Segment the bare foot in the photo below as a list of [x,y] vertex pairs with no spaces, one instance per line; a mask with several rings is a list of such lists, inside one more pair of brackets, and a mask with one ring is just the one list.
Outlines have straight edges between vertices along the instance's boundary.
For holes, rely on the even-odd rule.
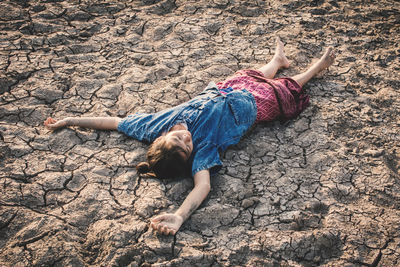
[[335,54],[332,48],[330,47],[325,51],[324,55],[320,58],[316,64],[316,68],[317,67],[319,72],[324,70],[330,67],[333,63],[335,59]]
[[332,48],[328,48],[322,57],[315,63],[306,71],[292,77],[295,81],[297,81],[300,86],[304,86],[310,79],[317,75],[317,74],[322,75],[321,71],[328,69],[333,63],[335,58],[335,54]]
[[59,128],[61,128],[67,126],[67,119],[65,119],[58,121],[50,117],[48,117],[44,122],[45,127],[51,130],[55,130]]
[[276,37],[276,46],[275,53],[273,59],[274,60],[276,60],[279,64],[281,69],[282,68],[287,68],[291,65],[290,64],[284,52],[284,45],[282,41],[281,41],[279,37]]

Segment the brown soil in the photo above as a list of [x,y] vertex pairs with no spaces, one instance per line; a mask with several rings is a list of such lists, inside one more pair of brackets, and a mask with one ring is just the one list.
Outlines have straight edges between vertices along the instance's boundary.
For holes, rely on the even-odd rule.
[[[400,65],[400,2],[387,0],[377,1],[238,1],[234,0],[194,1],[154,0],[130,1],[47,1],[7,0],[0,3],[0,266],[7,266],[332,266],[400,266],[400,161],[399,75]],[[277,75],[290,76],[303,70],[330,45],[337,51],[337,61],[328,71],[305,86],[311,96],[311,105],[297,118],[283,125],[276,123],[257,126],[242,142],[225,153],[223,170],[212,179],[212,190],[208,198],[182,227],[175,237],[158,236],[149,229],[149,219],[158,213],[177,209],[192,186],[192,179],[171,182],[137,177],[134,165],[144,159],[147,145],[115,132],[70,128],[51,133],[41,125],[47,117],[84,116],[123,116],[136,112],[154,112],[183,102],[201,92],[209,81],[218,81],[239,69],[259,67],[270,59],[274,50],[274,36],[278,34],[284,42],[291,67]]]

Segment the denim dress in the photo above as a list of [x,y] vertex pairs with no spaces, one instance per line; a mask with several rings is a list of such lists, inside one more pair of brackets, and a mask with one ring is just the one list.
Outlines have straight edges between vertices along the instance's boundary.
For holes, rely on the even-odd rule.
[[223,152],[231,145],[237,144],[245,133],[252,125],[256,121],[257,109],[253,95],[246,90],[235,90],[222,95],[215,83],[211,82],[204,91],[194,98],[189,101],[177,106],[155,113],[150,114],[146,113],[138,113],[130,115],[121,121],[118,126],[118,131],[122,132],[129,136],[141,141],[152,142],[163,133],[169,131],[174,125],[185,122],[192,136],[193,146],[193,151],[189,159],[191,166],[193,176],[198,172],[202,170],[209,169],[211,175],[216,174],[222,166],[219,154]]

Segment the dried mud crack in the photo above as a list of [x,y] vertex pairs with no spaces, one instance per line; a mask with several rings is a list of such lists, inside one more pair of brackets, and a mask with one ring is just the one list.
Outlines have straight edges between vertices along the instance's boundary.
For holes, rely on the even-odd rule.
[[[203,1],[24,1],[1,1],[0,11],[0,266],[7,266],[345,266],[400,266],[400,177],[400,92],[400,4],[396,1],[231,1],[225,0]],[[175,237],[158,236],[149,229],[149,219],[156,214],[177,208],[192,187],[192,180],[166,181],[138,177],[134,166],[144,159],[147,146],[115,132],[69,128],[50,133],[41,123],[49,116],[60,118],[68,116],[124,116],[136,112],[155,112],[184,102],[203,90],[210,80],[217,82],[239,69],[261,66],[272,57],[275,35],[280,35],[292,66],[277,76],[291,76],[302,70],[328,46],[333,46],[337,53],[337,62],[326,72],[305,87],[311,96],[311,105],[297,118],[284,124],[276,123],[258,125],[237,145],[223,155],[224,167],[212,180],[212,190],[208,198],[182,227]]]

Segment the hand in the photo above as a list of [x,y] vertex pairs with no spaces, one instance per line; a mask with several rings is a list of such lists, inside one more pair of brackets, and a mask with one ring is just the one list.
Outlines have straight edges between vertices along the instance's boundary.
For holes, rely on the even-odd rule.
[[69,119],[68,118],[58,121],[50,117],[48,117],[44,122],[44,124],[48,129],[53,130],[54,130],[68,126]]
[[168,213],[168,214],[159,215],[152,219],[151,222],[150,226],[159,233],[162,234],[168,235],[170,234],[175,235],[176,233],[179,229],[183,222],[183,218],[179,215],[173,214]]

